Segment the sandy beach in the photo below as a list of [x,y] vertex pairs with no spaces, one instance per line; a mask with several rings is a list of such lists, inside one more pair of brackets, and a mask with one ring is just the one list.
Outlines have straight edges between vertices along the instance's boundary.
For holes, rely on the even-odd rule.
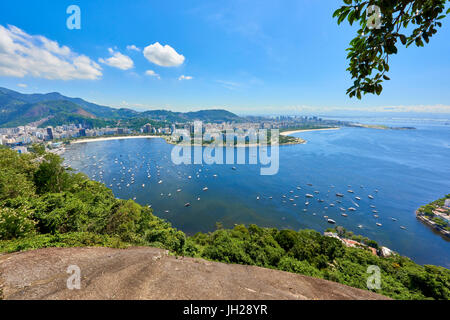
[[[71,140],[71,144],[74,144],[90,142],[95,142],[113,140],[134,139],[138,139],[159,138],[164,138],[164,136],[158,136],[152,135],[142,136],[138,135],[140,136],[127,136],[107,137],[103,137],[84,139],[80,139],[72,141]],[[333,130],[337,130],[341,128],[337,127],[335,128],[311,129],[289,131],[281,132],[280,135],[287,136],[295,133],[313,131]],[[253,146],[259,146],[257,145],[248,145],[248,144],[244,146],[246,147]],[[235,145],[235,147],[244,147],[239,145]]]
[[161,136],[157,136],[152,135],[148,136],[129,136],[109,137],[103,137],[87,139],[83,139],[72,141],[71,140],[71,144],[83,143],[88,142],[95,142],[102,141],[115,140],[130,139],[134,139],[153,138],[164,138]]
[[296,130],[290,131],[280,132],[280,135],[284,135],[285,136],[290,135],[296,133],[304,132],[315,131],[335,130],[339,130],[341,128],[337,127],[336,128],[332,128],[314,129]]

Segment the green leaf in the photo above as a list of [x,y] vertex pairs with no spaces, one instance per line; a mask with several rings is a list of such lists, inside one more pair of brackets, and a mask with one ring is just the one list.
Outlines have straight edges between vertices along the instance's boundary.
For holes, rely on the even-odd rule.
[[398,37],[400,38],[402,44],[405,45],[407,40],[406,36],[402,34]]

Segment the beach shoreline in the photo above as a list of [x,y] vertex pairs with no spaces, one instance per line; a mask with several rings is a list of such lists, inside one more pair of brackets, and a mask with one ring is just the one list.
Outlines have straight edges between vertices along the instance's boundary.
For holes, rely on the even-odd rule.
[[[70,142],[71,144],[75,144],[91,142],[95,142],[115,140],[136,139],[147,139],[160,138],[166,140],[166,142],[171,143],[167,140],[167,136],[147,135],[131,135],[127,136],[103,137],[97,137],[81,139],[77,139]],[[318,131],[333,130],[337,130],[341,128],[337,127],[335,128],[329,128],[311,129],[307,129],[301,130],[303,129],[281,132],[280,131],[280,135],[287,136],[296,133],[305,132]],[[307,142],[303,141],[305,142],[280,144],[281,145],[298,144],[302,144]],[[251,145],[246,145],[247,147]]]
[[93,142],[104,141],[115,140],[134,139],[141,139],[148,138],[146,139],[159,138],[165,138],[162,136],[157,136],[153,135],[147,136],[135,135],[137,136],[127,136],[107,137],[96,138],[86,139],[82,139],[71,141],[71,144],[76,144],[80,143]]

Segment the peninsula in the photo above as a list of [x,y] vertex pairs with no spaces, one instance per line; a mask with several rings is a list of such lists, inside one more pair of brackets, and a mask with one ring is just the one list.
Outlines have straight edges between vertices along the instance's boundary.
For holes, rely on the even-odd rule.
[[434,201],[426,205],[420,207],[416,212],[416,217],[421,221],[432,228],[444,237],[450,240],[450,194],[447,194],[446,196],[440,199]]

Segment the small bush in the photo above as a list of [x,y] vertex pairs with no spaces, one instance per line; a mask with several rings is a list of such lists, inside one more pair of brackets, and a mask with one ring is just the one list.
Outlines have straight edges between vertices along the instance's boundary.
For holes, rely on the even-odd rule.
[[32,212],[31,210],[25,207],[21,207],[16,209],[4,207],[0,207],[0,240],[6,240],[13,239],[26,236],[31,234],[35,232],[35,222],[30,219]]

